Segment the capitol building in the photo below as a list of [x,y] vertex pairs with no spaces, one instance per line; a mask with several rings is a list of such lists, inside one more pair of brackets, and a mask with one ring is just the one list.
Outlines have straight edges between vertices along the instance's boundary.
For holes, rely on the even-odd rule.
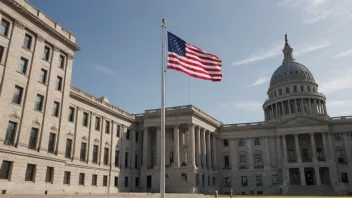
[[[71,86],[71,82],[74,53],[81,49],[75,42],[75,36],[25,0],[0,1],[0,186],[0,194],[113,194],[125,192],[158,192],[160,183],[160,109],[145,110],[142,114],[132,114],[112,105],[106,97],[95,97],[78,88]],[[319,86],[308,68],[294,59],[293,50],[286,38],[283,50],[283,60],[281,66],[273,73],[267,93],[269,98],[263,104],[263,122],[234,124],[225,124],[196,107],[191,105],[166,108],[165,157],[165,180],[167,193],[190,193],[213,194],[216,190],[223,195],[232,191],[238,194],[290,194],[297,190],[307,190],[342,195],[352,192],[352,116],[329,117],[326,106],[326,98],[319,90]]]

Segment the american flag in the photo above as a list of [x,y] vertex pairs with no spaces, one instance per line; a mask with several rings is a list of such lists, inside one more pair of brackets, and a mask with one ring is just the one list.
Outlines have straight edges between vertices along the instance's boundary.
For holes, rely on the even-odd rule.
[[168,57],[167,68],[180,71],[189,75],[190,76],[206,80],[217,81],[221,81],[222,77],[221,68],[222,67],[221,60],[215,55],[207,53],[197,47],[187,43],[180,38],[169,32],[167,32],[168,40]]

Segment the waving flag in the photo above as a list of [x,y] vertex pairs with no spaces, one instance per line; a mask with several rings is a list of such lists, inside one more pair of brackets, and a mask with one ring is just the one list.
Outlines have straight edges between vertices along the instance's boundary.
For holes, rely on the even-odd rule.
[[168,55],[167,68],[183,72],[193,77],[216,82],[217,81],[221,81],[222,77],[221,68],[222,67],[221,60],[215,55],[207,53],[197,47],[185,42],[185,41],[173,34],[167,31],[168,45]]

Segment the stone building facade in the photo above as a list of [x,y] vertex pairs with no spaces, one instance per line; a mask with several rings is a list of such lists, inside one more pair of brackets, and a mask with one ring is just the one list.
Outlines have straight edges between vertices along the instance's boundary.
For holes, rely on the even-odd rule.
[[[0,190],[4,194],[97,194],[127,192],[158,192],[160,177],[160,109],[148,110],[141,114],[133,115],[110,104],[106,97],[97,98],[71,85],[72,67],[75,52],[81,48],[74,42],[76,37],[25,0],[0,1]],[[224,124],[192,105],[167,108],[166,113],[165,155],[166,173],[166,192],[197,193],[211,193],[218,189],[221,193],[229,193],[231,188],[237,193],[276,194],[283,183],[291,186],[326,185],[337,191],[345,190],[352,191],[352,116],[329,118],[325,104],[326,97],[318,91],[318,85],[307,68],[293,59],[291,48],[286,38],[283,63],[273,74],[268,92],[269,99],[263,103],[265,121],[258,123]]]

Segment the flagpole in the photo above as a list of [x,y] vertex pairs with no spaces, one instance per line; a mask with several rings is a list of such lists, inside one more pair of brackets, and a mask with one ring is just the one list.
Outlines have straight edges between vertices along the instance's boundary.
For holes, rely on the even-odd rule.
[[165,40],[166,24],[166,20],[162,18],[162,65],[162,70],[161,85],[162,83],[161,90],[161,130],[160,137],[161,143],[160,160],[161,158],[160,167],[160,198],[164,198],[165,196],[165,158],[164,160],[165,154],[165,74],[166,70],[165,65]]

